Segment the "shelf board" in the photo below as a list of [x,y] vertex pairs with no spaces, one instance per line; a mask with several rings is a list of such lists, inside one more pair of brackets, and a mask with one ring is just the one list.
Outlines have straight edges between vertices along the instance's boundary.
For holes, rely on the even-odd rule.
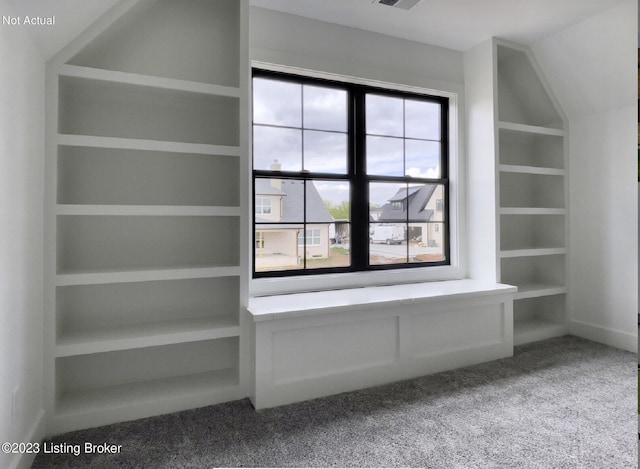
[[64,64],[59,67],[59,74],[63,76],[95,80],[149,87],[186,92],[239,98],[241,93],[239,88],[175,79],[125,72],[115,71],[75,65]]
[[533,284],[526,284],[518,285],[518,292],[514,296],[515,300],[528,298],[532,298],[544,296],[548,296],[567,293],[567,286],[532,283]]
[[240,155],[240,146],[230,146],[177,142],[124,138],[80,135],[64,134],[57,134],[57,145],[99,148],[124,149],[135,150],[158,151],[177,153],[215,155],[236,156]]
[[210,206],[170,206],[148,205],[110,205],[78,204],[57,204],[56,209],[56,215],[84,215],[107,216],[240,216],[240,211],[239,207]]
[[541,175],[564,176],[566,172],[564,169],[541,167],[518,165],[514,165],[500,164],[498,169],[502,172],[519,173],[526,174]]
[[519,345],[565,335],[568,331],[565,325],[538,318],[530,318],[526,319],[514,321],[514,345]]
[[520,132],[524,133],[545,135],[560,136],[565,136],[566,132],[565,130],[547,127],[515,123],[511,122],[499,121],[498,124],[498,128],[501,129]]
[[545,208],[523,207],[501,207],[499,211],[501,215],[566,215],[567,211],[565,208]]
[[560,255],[568,253],[567,252],[566,248],[530,248],[526,249],[504,250],[500,251],[500,258],[526,257],[537,256],[556,255]]
[[237,319],[232,315],[227,316],[195,318],[130,325],[88,329],[68,332],[60,337],[55,348],[55,357],[62,357],[114,351],[199,341],[239,336],[240,330]]
[[162,280],[174,280],[204,278],[220,277],[227,276],[239,276],[241,269],[237,266],[229,266],[213,267],[186,267],[171,269],[161,269],[141,270],[94,272],[60,273],[56,275],[55,286],[94,285],[100,284],[121,283],[138,282]]
[[69,392],[63,392],[56,407],[55,418],[60,417],[94,413],[102,411],[109,413],[117,412],[118,409],[137,409],[150,403],[171,400],[184,403],[186,409],[194,406],[190,400],[199,395],[215,401],[215,393],[227,391],[236,392],[238,384],[238,374],[235,368],[226,369],[146,381],[123,384],[100,388]]

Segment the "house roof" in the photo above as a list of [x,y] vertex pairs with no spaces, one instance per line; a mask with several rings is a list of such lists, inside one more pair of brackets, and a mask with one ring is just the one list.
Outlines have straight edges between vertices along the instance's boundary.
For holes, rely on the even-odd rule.
[[433,184],[426,184],[422,186],[415,186],[402,188],[395,193],[388,201],[393,202],[405,201],[401,210],[393,208],[391,203],[385,204],[382,208],[382,212],[377,222],[394,222],[399,221],[406,222],[408,217],[408,222],[423,222],[429,220],[433,215],[433,210],[425,208],[436,189],[437,185]]
[[422,188],[419,186],[414,186],[412,187],[408,187],[400,189],[396,194],[389,199],[388,198],[388,202],[401,201],[414,194],[420,190]]
[[271,179],[255,179],[255,195],[280,195],[284,196],[288,195],[282,190],[271,184]]
[[[333,223],[335,220],[329,212],[322,198],[312,181],[307,182],[306,187],[306,197],[304,193],[304,182],[300,180],[281,179],[281,188],[273,187],[269,179],[256,179],[256,195],[276,195],[283,196],[283,209],[282,218],[276,223],[295,224],[303,222],[305,214],[304,207],[306,199],[306,223]],[[256,223],[265,223],[268,221],[263,218],[256,218]],[[275,220],[269,220],[271,224]]]

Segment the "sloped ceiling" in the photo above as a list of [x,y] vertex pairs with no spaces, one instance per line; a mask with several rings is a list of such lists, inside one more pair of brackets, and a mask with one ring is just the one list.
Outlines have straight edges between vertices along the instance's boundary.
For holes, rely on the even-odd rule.
[[535,44],[532,50],[563,109],[569,118],[574,118],[636,105],[637,94],[636,85],[636,46],[638,5],[636,0],[629,0],[620,5],[563,30]]
[[[492,36],[498,36],[525,44],[530,44],[625,1],[619,0],[425,0],[409,12],[374,3],[370,0],[249,0],[252,5],[380,33],[388,35],[462,51],[466,50]],[[119,0],[0,0],[9,5],[15,15],[46,16],[56,16],[56,25],[49,27],[34,27],[29,31],[48,59],[115,4]]]

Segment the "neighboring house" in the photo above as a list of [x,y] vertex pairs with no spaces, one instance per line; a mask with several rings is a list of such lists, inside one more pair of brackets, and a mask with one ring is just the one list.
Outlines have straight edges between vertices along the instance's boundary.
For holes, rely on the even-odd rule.
[[369,211],[369,220],[371,221],[375,221],[379,220],[381,213],[382,215],[383,207],[371,207]]
[[[256,251],[256,269],[296,265],[302,262],[302,258],[328,258],[330,243],[329,227],[335,222],[312,181],[307,183],[306,196],[304,192],[304,183],[298,180],[276,179],[255,179],[255,209]],[[306,235],[304,232],[305,200],[306,198]]]
[[[423,246],[432,247],[441,247],[443,242],[443,225],[435,222],[440,222],[444,220],[444,200],[443,185],[431,184],[408,187],[399,190],[381,208],[381,212],[376,221],[380,223],[402,225],[405,230],[404,240],[413,241]],[[407,232],[407,221],[409,222],[408,233]]]

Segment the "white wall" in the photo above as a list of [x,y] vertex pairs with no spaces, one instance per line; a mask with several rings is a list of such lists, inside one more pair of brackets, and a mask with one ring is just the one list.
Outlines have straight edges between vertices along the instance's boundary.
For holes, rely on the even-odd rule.
[[570,331],[575,334],[632,351],[637,351],[638,274],[638,214],[636,140],[636,72],[637,2],[632,0],[571,27],[534,45],[532,49],[569,119],[570,169],[570,228],[571,256],[569,277],[570,283]]
[[452,85],[464,83],[462,52],[418,43],[361,30],[259,8],[251,7],[250,12],[250,59],[345,75],[417,86],[450,90]]
[[[0,442],[20,442],[39,439],[43,436],[42,343],[43,301],[42,288],[43,266],[43,168],[44,61],[22,27],[0,26],[0,304]],[[0,467],[28,466],[30,459],[0,453]],[[11,412],[11,392],[18,388],[16,415],[13,422]],[[0,0],[0,10],[4,16],[10,13],[6,0]]]

